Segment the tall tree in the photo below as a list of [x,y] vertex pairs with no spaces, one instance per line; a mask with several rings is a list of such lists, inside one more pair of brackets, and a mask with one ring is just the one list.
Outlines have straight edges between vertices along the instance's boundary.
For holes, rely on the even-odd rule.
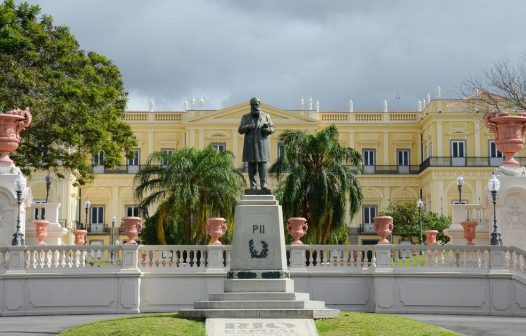
[[526,51],[519,62],[514,64],[507,60],[502,60],[498,61],[490,68],[484,71],[480,79],[469,78],[465,82],[465,95],[469,96],[475,92],[479,93],[466,102],[470,102],[475,106],[469,106],[478,111],[482,108],[484,113],[488,110],[510,112],[517,111],[526,112]]
[[[415,244],[420,243],[420,226],[418,209],[416,203],[417,202],[392,202],[382,214],[393,217],[394,229],[394,234],[399,235],[402,240],[408,240]],[[430,211],[421,211],[422,228],[422,232],[426,230],[438,230],[437,240],[443,243],[447,243],[449,241],[449,237],[445,235],[443,231],[449,227],[451,223],[450,218]]]
[[284,173],[288,173],[278,192],[282,202],[285,218],[297,216],[305,217],[308,221],[310,229],[304,241],[312,243],[323,244],[338,241],[337,235],[343,230],[347,230],[344,224],[347,204],[349,205],[351,219],[358,210],[363,197],[360,185],[353,169],[361,165],[361,155],[352,148],[341,146],[338,141],[338,132],[336,126],[333,125],[314,134],[309,134],[303,131],[285,130],[279,138],[284,147],[284,152],[272,166],[271,171],[280,179]]
[[140,201],[139,206],[140,212],[146,219],[148,237],[152,237],[152,228],[155,227],[157,241],[162,244],[170,243],[187,244],[203,244],[207,242],[206,227],[206,221],[208,217],[224,217],[229,223],[233,223],[233,215],[235,206],[245,184],[243,175],[236,171],[233,162],[233,155],[229,152],[219,152],[210,145],[202,150],[194,148],[184,148],[173,153],[161,152],[154,152],[149,156],[147,164],[141,168],[135,178],[135,196]]
[[113,166],[119,163],[123,152],[131,153],[132,147],[136,145],[131,129],[127,123],[120,121],[124,115],[127,99],[119,69],[107,58],[95,52],[86,52],[80,49],[77,41],[66,27],[54,26],[52,17],[44,15],[39,17],[40,7],[23,2],[16,6],[13,0],[6,0],[0,6],[0,112],[17,107],[23,108],[29,107],[33,116],[32,125],[24,132],[22,144],[11,157],[29,175],[31,171],[28,167],[54,171],[60,176],[63,169],[75,173],[80,183],[84,183],[90,175],[91,163],[91,155],[103,149],[105,155],[105,166]]

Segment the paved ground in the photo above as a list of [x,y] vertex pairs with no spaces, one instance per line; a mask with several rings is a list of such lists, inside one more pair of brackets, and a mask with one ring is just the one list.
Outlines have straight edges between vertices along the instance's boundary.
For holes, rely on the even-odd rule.
[[[478,316],[406,314],[405,316],[433,324],[469,336],[521,336],[526,335],[526,318],[514,317]],[[0,317],[0,336],[34,336],[55,335],[66,329],[77,325],[84,324],[99,320],[109,319],[129,316],[116,314],[114,315],[79,315],[45,316],[5,317]]]
[[405,316],[422,321],[451,330],[467,336],[522,336],[526,335],[526,317],[509,317],[487,316],[459,315],[437,315],[415,314],[408,314],[403,316]]

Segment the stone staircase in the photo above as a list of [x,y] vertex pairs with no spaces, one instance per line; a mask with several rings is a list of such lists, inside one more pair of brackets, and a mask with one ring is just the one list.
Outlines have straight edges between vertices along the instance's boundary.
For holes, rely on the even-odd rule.
[[197,319],[210,318],[306,318],[312,319],[331,318],[339,315],[339,310],[326,308],[324,301],[311,301],[308,293],[294,293],[294,282],[290,279],[226,279],[225,284],[225,293],[217,294],[210,294],[208,300],[196,301],[193,309],[179,311],[180,317]]

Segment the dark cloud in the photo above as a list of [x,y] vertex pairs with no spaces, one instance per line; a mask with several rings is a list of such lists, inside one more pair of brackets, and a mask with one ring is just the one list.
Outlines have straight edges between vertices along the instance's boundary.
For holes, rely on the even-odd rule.
[[300,97],[320,99],[321,110],[347,110],[349,98],[353,98],[355,110],[382,110],[384,97],[388,99],[391,109],[415,109],[417,100],[435,92],[440,85],[444,96],[457,96],[464,78],[480,73],[499,59],[519,57],[525,49],[522,27],[526,3],[519,0],[505,0],[497,2],[489,0],[426,1],[268,0],[197,0],[133,1],[78,0],[60,1],[29,1],[40,4],[43,12],[54,16],[56,23],[69,26],[84,49],[97,51],[110,57],[121,69],[126,87],[130,94],[130,109],[146,109],[151,96],[155,100],[157,109],[181,109],[185,98],[205,96],[209,108],[217,108],[245,100],[257,94],[266,102],[283,108],[298,109]]

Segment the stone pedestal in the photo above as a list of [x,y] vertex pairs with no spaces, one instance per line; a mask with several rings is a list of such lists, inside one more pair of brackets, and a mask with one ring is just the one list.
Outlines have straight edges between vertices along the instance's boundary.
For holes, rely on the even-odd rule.
[[[507,246],[515,246],[526,250],[526,205],[524,201],[526,198],[526,176],[507,176],[501,175],[496,177],[500,180],[500,188],[497,197],[497,202],[496,206],[497,214],[497,222],[498,228],[501,233],[503,244]],[[493,231],[493,205],[491,202],[488,207],[490,235]]]
[[[43,209],[45,214],[44,219],[50,223],[47,227],[47,236],[44,241],[48,245],[64,245],[63,237],[67,234],[67,229],[63,227],[58,223],[59,217],[59,211],[61,204],[59,203],[33,203],[29,213],[33,213],[36,207],[40,216]],[[37,245],[38,241],[36,235],[36,231],[34,226],[28,226],[26,229],[26,245]]]
[[488,223],[489,219],[487,211],[487,205],[481,204],[456,204],[452,206],[452,224],[448,229],[444,230],[445,234],[449,236],[450,240],[448,244],[453,245],[466,245],[467,241],[464,235],[464,229],[461,223],[465,221],[469,218],[470,221],[476,221],[478,224],[476,228],[476,238],[472,240],[475,245],[489,245],[489,230]]
[[328,318],[337,316],[340,311],[333,309],[326,309],[323,301],[311,301],[308,293],[294,293],[294,282],[290,277],[287,265],[282,210],[280,206],[273,195],[244,195],[236,208],[230,270],[224,284],[224,293],[210,294],[208,300],[194,302],[194,309],[179,311],[180,316],[188,318]]

